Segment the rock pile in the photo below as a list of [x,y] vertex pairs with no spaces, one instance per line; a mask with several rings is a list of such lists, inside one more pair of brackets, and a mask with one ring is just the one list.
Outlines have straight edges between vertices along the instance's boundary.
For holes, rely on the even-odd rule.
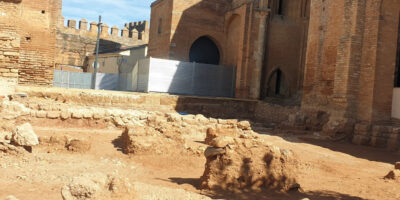
[[65,200],[77,200],[104,199],[134,199],[133,187],[127,179],[123,179],[116,176],[111,175],[107,175],[99,173],[95,173],[93,174],[84,174],[80,176],[73,178],[70,183],[66,184],[61,191],[62,198]]
[[25,152],[24,148],[25,149],[30,151],[33,146],[35,146],[39,144],[38,136],[35,133],[32,127],[28,122],[24,124],[16,127],[14,131],[12,133],[8,132],[1,132],[0,135],[0,151],[6,153],[15,154],[19,154]]
[[396,162],[395,165],[395,169],[390,171],[384,178],[387,179],[396,180],[400,181],[400,162]]
[[170,153],[169,150],[177,150],[182,149],[183,145],[183,141],[177,137],[173,139],[174,138],[169,138],[158,131],[151,127],[136,127],[134,128],[126,128],[121,137],[123,142],[124,148],[123,146],[124,153],[129,154],[136,154],[143,153],[141,154],[151,153],[155,153],[159,154],[164,153]]
[[265,142],[255,137],[242,134],[238,136],[232,136],[220,135],[207,142],[211,146],[206,149],[205,154],[207,160],[204,173],[201,179],[201,185],[203,189],[223,190],[234,191],[269,189],[284,191],[300,188],[296,181],[296,162],[293,153],[288,150],[281,149],[275,146],[269,145]]
[[[225,136],[249,138],[250,137],[258,137],[251,129],[249,121],[226,120],[207,118],[202,115],[182,115],[175,113],[169,113],[164,115],[151,115],[146,118],[145,126],[139,126],[127,127],[121,137],[124,145],[123,149],[125,153],[129,154],[146,153],[155,153],[159,154],[163,153],[176,153],[191,152],[199,155],[203,154],[206,147],[206,145],[200,143],[196,146],[192,145],[186,145],[187,138],[195,138],[199,141],[206,140],[206,143],[211,141],[218,136]],[[224,144],[216,144],[220,146]],[[224,139],[229,140],[229,138]]]

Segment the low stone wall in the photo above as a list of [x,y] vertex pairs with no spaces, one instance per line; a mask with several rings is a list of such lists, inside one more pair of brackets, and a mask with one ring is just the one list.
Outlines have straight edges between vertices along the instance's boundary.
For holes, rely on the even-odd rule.
[[228,98],[210,98],[202,97],[182,96],[154,93],[133,93],[109,91],[102,91],[56,88],[38,87],[18,86],[15,92],[25,93],[31,98],[37,98],[51,100],[55,102],[65,103],[86,106],[112,107],[138,110],[142,110],[166,112],[178,112],[192,114],[202,114],[208,117],[230,119],[246,119],[255,121],[269,123],[279,123],[288,120],[289,114],[299,112],[299,107],[287,107],[250,100],[244,100]]
[[386,148],[391,151],[396,151],[400,149],[400,127],[391,126],[377,125],[372,126],[367,124],[356,124],[354,132],[353,141],[354,144],[371,146],[381,148]]

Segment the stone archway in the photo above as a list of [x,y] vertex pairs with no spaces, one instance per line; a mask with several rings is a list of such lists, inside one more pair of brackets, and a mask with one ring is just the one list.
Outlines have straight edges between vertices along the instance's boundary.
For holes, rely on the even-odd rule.
[[190,48],[189,57],[190,62],[194,62],[208,64],[219,65],[220,63],[220,52],[217,45],[215,44],[213,40],[206,36],[202,36],[195,41]]

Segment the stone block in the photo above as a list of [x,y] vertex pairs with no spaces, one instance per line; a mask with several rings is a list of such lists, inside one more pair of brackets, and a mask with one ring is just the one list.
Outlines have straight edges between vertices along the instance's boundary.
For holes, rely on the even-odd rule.
[[61,112],[60,115],[61,119],[65,120],[70,118],[71,117],[71,113],[68,111],[65,110]]
[[81,110],[75,110],[77,111],[73,111],[72,114],[72,118],[77,119],[82,119],[83,117],[83,112],[79,111]]
[[371,126],[367,124],[356,124],[355,127],[355,133],[359,134],[360,135],[365,135],[369,133]]
[[360,145],[369,145],[370,143],[371,138],[367,136],[361,135],[355,135],[353,138],[352,142],[355,144]]
[[10,72],[10,69],[2,68],[0,68],[0,73],[6,73]]
[[2,73],[2,76],[7,77],[18,77],[18,74],[16,73]]
[[396,162],[395,165],[395,169],[400,170],[400,162]]
[[381,148],[386,148],[388,144],[388,138],[381,137],[377,136],[372,136],[371,139],[371,146]]
[[60,117],[60,112],[58,111],[49,111],[47,114],[47,118],[52,119],[56,119]]
[[387,146],[388,150],[392,151],[396,151],[399,150],[400,146],[400,135],[398,134],[391,134],[389,138],[388,137]]
[[83,118],[88,119],[94,118],[93,117],[93,112],[89,110],[87,110],[83,112]]
[[4,52],[3,55],[6,56],[19,56],[19,53],[17,52]]
[[37,111],[36,113],[36,117],[39,118],[46,118],[47,114],[45,111]]

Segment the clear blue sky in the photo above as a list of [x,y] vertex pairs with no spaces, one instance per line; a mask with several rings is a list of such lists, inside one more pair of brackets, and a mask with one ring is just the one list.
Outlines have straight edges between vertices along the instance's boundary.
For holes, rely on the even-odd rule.
[[74,19],[78,21],[82,18],[85,18],[89,23],[92,21],[98,21],[98,16],[102,14],[103,21],[110,26],[116,25],[121,28],[126,22],[130,22],[146,20],[150,20],[150,4],[155,0],[63,0],[63,13],[65,20],[70,19]]

